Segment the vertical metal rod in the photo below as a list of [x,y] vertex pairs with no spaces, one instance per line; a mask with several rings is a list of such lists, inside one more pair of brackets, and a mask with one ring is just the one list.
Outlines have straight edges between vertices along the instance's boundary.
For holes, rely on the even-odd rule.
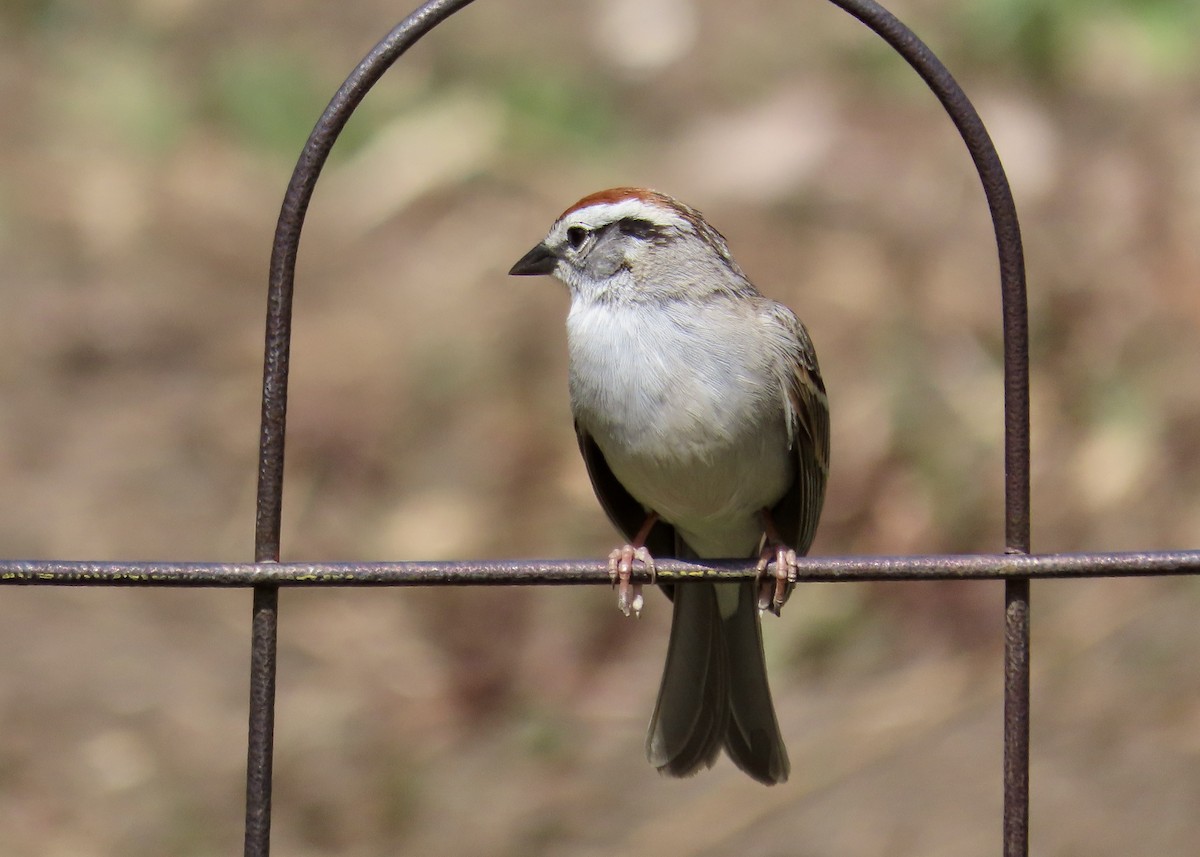
[[278,606],[278,586],[256,586],[254,590],[251,647],[251,675],[244,854],[248,857],[268,857],[270,846],[270,821],[273,755],[274,705],[276,678],[276,649]]
[[[302,226],[317,180],[333,146],[353,111],[386,70],[412,45],[444,19],[469,4],[472,0],[432,0],[423,4],[377,43],[339,88],[312,130],[292,175],[282,203],[273,243],[269,272],[254,561],[262,563],[279,561],[288,375],[295,268]],[[263,585],[254,588],[251,648],[251,669],[245,839],[245,857],[269,857],[279,587]]]
[[1030,628],[1029,579],[1006,580],[1005,593],[1005,677],[1004,700],[1004,811],[1003,828],[1005,857],[1025,857],[1028,853],[1028,782],[1030,702]]
[[[830,0],[875,31],[914,67],[944,106],[966,143],[982,182],[993,221],[999,254],[1004,339],[1006,552],[1024,554],[1030,552],[1030,498],[1027,304],[1023,250],[1014,201],[1003,168],[983,123],[961,88],[933,53],[906,26],[873,0]],[[1004,784],[1003,853],[1006,857],[1028,857],[1028,823],[1030,615],[1030,591],[1028,578],[1006,581],[1005,605]]]

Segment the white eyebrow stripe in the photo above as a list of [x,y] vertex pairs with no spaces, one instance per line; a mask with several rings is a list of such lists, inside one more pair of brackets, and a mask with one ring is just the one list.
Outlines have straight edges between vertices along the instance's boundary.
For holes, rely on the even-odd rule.
[[658,226],[685,229],[689,222],[683,217],[670,209],[648,204],[636,197],[614,202],[597,203],[569,212],[561,221],[568,225],[578,225],[593,229],[628,218],[644,220]]

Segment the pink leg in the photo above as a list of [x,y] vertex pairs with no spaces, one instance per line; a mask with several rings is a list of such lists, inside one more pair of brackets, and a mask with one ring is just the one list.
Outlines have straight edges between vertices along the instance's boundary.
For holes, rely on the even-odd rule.
[[[766,538],[757,567],[759,583],[758,606],[760,610],[769,610],[778,616],[796,580],[798,569],[796,552],[783,542],[780,538],[769,511],[764,509],[761,514]],[[769,575],[768,568],[774,564],[774,573]]]
[[618,591],[618,606],[624,615],[639,615],[644,603],[641,583],[631,581],[634,561],[640,561],[653,582],[655,575],[655,566],[649,551],[644,547],[644,543],[658,517],[656,513],[651,512],[631,543],[613,550],[609,556],[609,569],[610,577]]

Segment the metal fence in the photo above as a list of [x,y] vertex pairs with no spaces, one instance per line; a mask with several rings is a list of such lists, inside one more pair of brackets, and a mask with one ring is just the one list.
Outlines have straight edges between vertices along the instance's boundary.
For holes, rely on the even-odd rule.
[[[217,587],[253,588],[245,837],[246,857],[266,857],[269,853],[279,587],[609,584],[607,561],[403,562],[384,563],[280,563],[281,504],[294,270],[302,225],[317,180],[335,141],[363,97],[400,56],[438,24],[470,4],[473,0],[430,0],[401,22],[367,54],[335,94],[308,139],[286,191],[272,249],[268,295],[254,563],[237,564],[117,562],[0,561],[0,583],[26,585]],[[1030,515],[1028,356],[1025,275],[1019,226],[1011,191],[993,144],[974,107],[946,68],[914,33],[874,0],[829,0],[874,31],[915,69],[940,101],[962,137],[979,174],[992,218],[999,252],[1004,346],[1005,491],[1005,554],[896,557],[821,557],[800,559],[799,581],[1001,579],[1005,581],[1004,733],[1002,853],[1007,857],[1028,855],[1030,663],[1030,580],[1041,578],[1146,576],[1200,573],[1200,551],[1030,555]],[[746,560],[693,563],[665,559],[656,561],[658,582],[743,579],[755,575],[755,562]]]

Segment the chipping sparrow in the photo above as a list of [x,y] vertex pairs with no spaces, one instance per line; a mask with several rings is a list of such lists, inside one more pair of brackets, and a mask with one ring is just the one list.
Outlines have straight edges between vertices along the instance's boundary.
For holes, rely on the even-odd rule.
[[557,219],[544,239],[511,268],[513,275],[552,274],[568,286],[571,302],[567,321],[570,399],[578,440],[595,492],[610,518],[631,542],[609,556],[620,608],[627,614],[642,607],[640,586],[630,581],[635,561],[653,575],[653,554],[682,557],[759,557],[759,582],[682,584],[665,588],[675,603],[664,673],[647,740],[647,757],[662,773],[685,777],[713,764],[722,746],[740,769],[767,785],[787,781],[789,764],[769,693],[758,611],[779,612],[796,577],[796,556],[809,548],[822,506],[830,447],[827,402],[813,347],[804,326],[788,308],[761,295],[732,259],[723,237],[695,210],[663,194],[646,189],[616,188],[584,197]]

